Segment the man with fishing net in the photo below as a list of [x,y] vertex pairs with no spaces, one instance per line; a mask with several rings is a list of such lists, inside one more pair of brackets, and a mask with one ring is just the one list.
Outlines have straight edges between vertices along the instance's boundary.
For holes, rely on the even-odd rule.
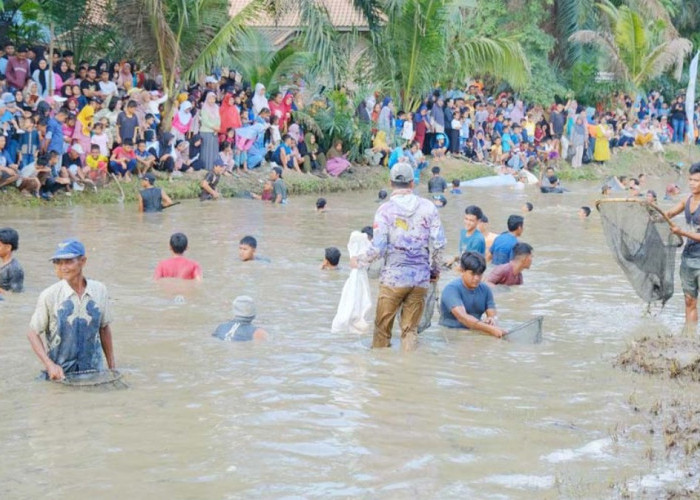
[[[35,353],[46,368],[46,378],[52,380],[62,380],[72,374],[88,372],[102,372],[104,368],[103,352],[110,370],[115,369],[115,364],[110,323],[112,318],[106,288],[102,283],[84,278],[83,269],[86,263],[85,246],[74,238],[60,242],[51,260],[60,281],[46,289],[40,294],[35,311],[30,322],[29,341]],[[46,346],[42,340],[45,336]]]
[[700,162],[691,165],[688,178],[690,194],[685,200],[681,201],[666,213],[669,219],[683,213],[687,225],[690,229],[684,230],[677,226],[672,226],[671,231],[676,235],[687,239],[681,256],[680,275],[685,301],[685,313],[686,323],[693,324],[697,323],[698,319],[697,303],[700,279]]

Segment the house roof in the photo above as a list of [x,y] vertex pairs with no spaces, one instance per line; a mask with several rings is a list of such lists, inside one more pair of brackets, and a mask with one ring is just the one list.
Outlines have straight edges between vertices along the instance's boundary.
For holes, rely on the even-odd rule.
[[[314,0],[319,4],[326,8],[331,22],[334,27],[340,31],[355,29],[363,31],[370,29],[368,23],[363,13],[355,8],[351,0]],[[272,15],[262,11],[256,18],[247,23],[248,26],[263,28],[298,28],[302,25],[300,9],[289,9],[281,14],[276,21]],[[231,7],[230,12],[233,17],[244,9],[252,0],[231,0]]]

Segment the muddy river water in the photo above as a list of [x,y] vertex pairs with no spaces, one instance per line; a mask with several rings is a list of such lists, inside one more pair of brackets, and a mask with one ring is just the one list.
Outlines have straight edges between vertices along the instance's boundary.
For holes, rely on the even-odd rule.
[[[436,317],[414,353],[401,353],[396,340],[391,350],[369,350],[370,336],[330,334],[330,326],[347,272],[347,241],[350,231],[371,223],[376,192],[329,194],[329,212],[316,215],[312,197],[293,198],[288,206],[276,207],[248,200],[228,200],[206,204],[191,200],[157,215],[139,216],[132,205],[33,209],[0,207],[0,225],[16,227],[21,236],[18,258],[26,270],[25,291],[0,303],[0,498],[369,498],[610,498],[621,490],[654,498],[658,492],[688,480],[678,468],[646,453],[656,439],[645,434],[643,419],[630,409],[630,397],[652,398],[657,392],[688,389],[612,368],[612,360],[634,337],[659,332],[680,332],[684,318],[680,290],[661,313],[649,317],[609,253],[595,208],[589,220],[578,219],[577,207],[594,203],[597,185],[582,183],[563,196],[500,188],[467,190],[441,210],[451,254],[456,253],[464,206],[477,202],[490,218],[493,231],[505,230],[505,218],[530,200],[536,208],[526,218],[523,240],[535,246],[535,259],[522,287],[496,293],[500,319],[518,321],[544,314],[544,343],[530,347],[438,327]],[[56,281],[49,259],[57,240],[78,236],[88,247],[87,275],[108,285],[114,315],[113,330],[117,363],[131,388],[112,392],[79,392],[57,384],[35,381],[40,368],[25,336],[39,291]],[[156,284],[150,278],[158,260],[167,256],[169,234],[183,230],[191,240],[188,255],[202,263],[205,279],[201,286]],[[216,325],[230,318],[230,302],[241,293],[256,298],[259,323],[273,338],[264,344],[223,343],[210,336]],[[237,259],[237,241],[248,233],[259,238],[258,253],[273,262],[242,264]],[[345,268],[336,274],[318,270],[325,246],[341,247]],[[442,287],[456,276],[447,272],[441,278]]]

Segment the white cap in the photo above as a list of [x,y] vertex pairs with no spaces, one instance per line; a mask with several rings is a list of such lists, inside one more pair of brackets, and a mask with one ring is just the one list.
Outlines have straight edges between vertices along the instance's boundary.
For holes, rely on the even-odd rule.
[[81,145],[77,143],[71,146],[71,150],[76,153],[80,155],[86,154],[85,153]]
[[205,83],[216,83],[219,81],[213,76],[207,76],[205,80]]

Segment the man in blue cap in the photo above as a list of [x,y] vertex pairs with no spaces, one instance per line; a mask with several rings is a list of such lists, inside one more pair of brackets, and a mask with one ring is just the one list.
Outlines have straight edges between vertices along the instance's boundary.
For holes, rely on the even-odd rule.
[[84,278],[83,271],[86,261],[84,244],[74,239],[69,239],[60,243],[51,259],[60,281],[46,289],[40,294],[35,311],[30,322],[29,341],[36,355],[45,366],[47,379],[62,380],[69,373],[95,370],[100,371],[104,370],[103,352],[109,369],[115,369],[115,364],[110,323],[112,319],[109,307],[107,289],[102,283]]

